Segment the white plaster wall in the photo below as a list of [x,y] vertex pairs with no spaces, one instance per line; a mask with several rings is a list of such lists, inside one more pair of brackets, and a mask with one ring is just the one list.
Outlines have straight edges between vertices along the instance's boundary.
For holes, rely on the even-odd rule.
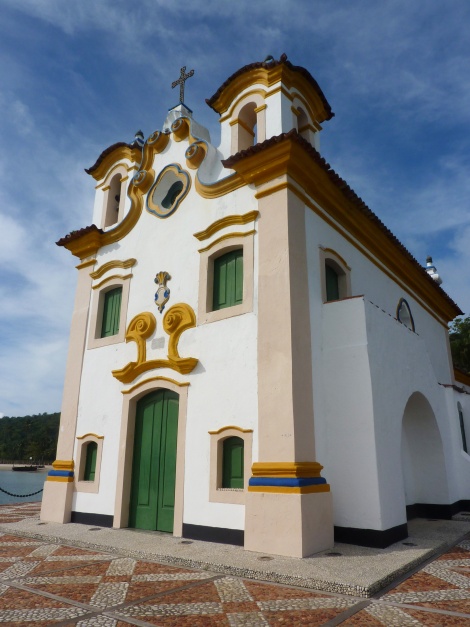
[[[332,488],[336,525],[364,528],[386,529],[406,522],[403,480],[401,469],[401,423],[406,403],[413,392],[419,391],[428,399],[436,416],[445,454],[449,502],[462,498],[462,487],[468,485],[468,468],[462,468],[466,459],[457,467],[453,459],[465,456],[455,446],[455,434],[450,426],[444,387],[438,383],[448,384],[451,380],[446,341],[446,330],[408,293],[387,276],[336,230],[325,223],[311,210],[306,207],[306,228],[311,320],[316,450],[317,460],[325,466],[323,473]],[[321,294],[320,246],[335,250],[351,268],[352,296],[364,294],[364,298],[323,304]],[[398,301],[402,297],[408,301],[414,318],[417,333],[413,333],[394,319]],[[458,471],[466,476],[466,480],[457,479]],[[356,451],[351,453],[350,441],[355,443]]]
[[[186,445],[184,522],[220,527],[242,529],[244,522],[244,506],[209,502],[209,432],[230,424],[256,430],[257,408],[256,334],[257,285],[254,281],[254,312],[190,329],[181,336],[178,349],[181,356],[199,358],[199,364],[190,375],[182,375],[168,368],[143,374],[134,383],[158,374],[182,382],[189,381]],[[157,218],[144,209],[137,225],[124,239],[100,250],[96,268],[109,261],[134,257],[138,260],[132,271],[126,327],[134,316],[144,311],[151,311],[157,319],[156,333],[147,342],[147,359],[167,358],[168,340],[162,324],[164,312],[178,302],[186,303],[198,312],[199,249],[226,232],[252,230],[252,225],[221,230],[211,239],[201,243],[193,235],[226,215],[245,213],[256,208],[252,190],[246,187],[224,196],[211,200],[201,198],[196,192],[193,181],[190,191],[175,213],[164,219]],[[107,346],[85,351],[76,435],[92,432],[104,436],[99,494],[74,494],[73,510],[113,515],[114,511],[115,485],[122,404],[121,389],[129,387],[121,384],[112,376],[111,370],[121,368],[136,357],[136,344],[132,342]],[[154,166],[156,175],[169,163],[178,163],[194,177],[195,172],[186,168],[184,155],[188,141],[176,142],[171,140],[164,152],[156,156]],[[157,286],[153,280],[158,271],[168,271],[172,277],[168,284],[171,294],[163,314],[159,313],[153,300]],[[253,450],[257,451],[256,435]],[[255,266],[257,261],[255,236]]]
[[359,298],[346,301],[329,303],[323,307],[320,318],[316,320],[317,327],[321,329],[321,343],[316,345],[316,356],[321,358],[320,378],[314,382],[315,422],[318,461],[324,465],[323,475],[331,486],[334,514],[334,524],[338,526],[361,528],[381,528],[375,443],[373,404],[364,305],[363,299]]

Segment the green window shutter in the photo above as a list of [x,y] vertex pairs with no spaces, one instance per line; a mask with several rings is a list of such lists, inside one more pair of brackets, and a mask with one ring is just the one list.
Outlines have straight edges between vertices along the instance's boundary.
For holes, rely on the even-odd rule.
[[95,477],[96,462],[97,456],[97,445],[94,441],[87,444],[85,467],[84,478],[85,481],[94,481]]
[[213,310],[217,310],[236,305],[242,303],[243,299],[243,249],[238,249],[225,254],[219,257],[214,260],[213,308]]
[[105,293],[104,298],[103,315],[102,320],[101,337],[107,337],[115,335],[119,332],[119,325],[121,308],[122,288],[118,287]]
[[330,265],[325,265],[326,291],[326,298],[327,302],[339,299],[339,278],[337,273]]
[[462,443],[462,447],[465,452],[468,453],[468,449],[467,444],[465,426],[464,419],[462,410],[459,408],[458,412],[459,416],[459,420],[461,432]]
[[222,484],[222,488],[235,488],[244,489],[244,441],[238,437],[230,437],[223,441],[223,461],[222,465],[223,469]]

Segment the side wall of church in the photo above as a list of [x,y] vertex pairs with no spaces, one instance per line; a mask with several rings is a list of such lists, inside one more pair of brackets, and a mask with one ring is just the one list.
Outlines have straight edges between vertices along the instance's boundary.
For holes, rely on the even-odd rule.
[[[431,503],[450,503],[465,497],[459,489],[453,457],[457,452],[455,441],[455,424],[450,421],[443,384],[450,384],[451,376],[445,328],[422,307],[412,293],[406,291],[374,264],[355,246],[310,209],[306,207],[306,232],[309,275],[316,445],[318,459],[325,467],[324,474],[332,488],[336,526],[386,530],[406,522],[406,500],[404,488],[406,469],[402,471],[402,427],[407,403],[414,394],[422,395],[430,407],[440,433],[443,456],[442,466],[436,475],[434,493],[419,493]],[[322,274],[324,270],[322,248],[334,251],[350,267],[350,291],[346,300],[324,303],[322,296]],[[414,332],[396,320],[396,309],[401,297],[406,300],[411,310],[415,326]]]

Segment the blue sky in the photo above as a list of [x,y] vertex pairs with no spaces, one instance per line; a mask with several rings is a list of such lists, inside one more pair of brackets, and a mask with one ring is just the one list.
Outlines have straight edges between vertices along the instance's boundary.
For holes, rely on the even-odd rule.
[[225,0],[142,0],[135,4],[118,0],[2,0],[0,17],[0,414],[15,415],[60,410],[64,371],[76,277],[75,258],[53,243],[72,230],[91,224],[94,182],[84,171],[106,147],[118,141],[130,141],[140,128],[146,137],[162,126],[167,109],[178,103],[178,90],[170,89],[183,64],[196,72],[187,84],[185,101],[198,121],[209,128],[214,144],[219,144],[218,117],[205,103],[228,76],[245,64],[286,53],[292,63],[306,67],[318,81],[336,115],[323,126],[321,153],[422,264],[430,253],[444,281],[443,287],[468,316],[470,312],[470,49],[470,3],[466,0],[319,1],[315,0]]

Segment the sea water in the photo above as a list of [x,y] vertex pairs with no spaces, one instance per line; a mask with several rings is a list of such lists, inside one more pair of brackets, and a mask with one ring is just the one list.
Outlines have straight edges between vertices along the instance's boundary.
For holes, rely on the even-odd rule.
[[[48,469],[38,469],[37,471],[25,472],[12,471],[11,468],[0,468],[0,488],[13,494],[24,495],[30,494],[42,489],[45,480],[47,476]],[[6,504],[24,502],[41,501],[42,497],[42,492],[33,496],[29,496],[25,498],[13,497],[0,491],[0,504]]]

